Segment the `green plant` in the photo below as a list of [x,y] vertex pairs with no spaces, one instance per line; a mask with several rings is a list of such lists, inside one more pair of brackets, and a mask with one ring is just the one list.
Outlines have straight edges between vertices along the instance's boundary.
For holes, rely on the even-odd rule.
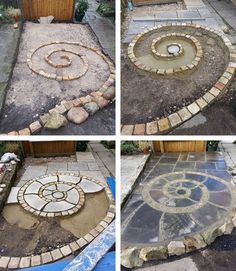
[[206,150],[209,151],[216,151],[218,147],[218,145],[220,141],[207,141],[207,143]]
[[85,152],[87,148],[88,142],[90,141],[78,141],[76,145],[76,150],[80,152]]
[[122,141],[121,144],[121,153],[122,155],[133,154],[139,153],[139,149],[138,148],[133,141]]
[[5,144],[4,152],[6,153],[7,152],[18,154],[20,149],[19,146],[19,144],[17,143],[9,142]]
[[78,2],[78,6],[77,10],[79,14],[83,14],[84,15],[87,10],[89,6],[88,1],[86,0],[79,0]]
[[101,16],[108,17],[115,17],[115,2],[112,1],[112,2],[103,1],[99,6],[97,9],[97,11]]
[[108,149],[115,149],[115,141],[101,141],[101,144],[104,144],[102,145]]
[[3,5],[0,5],[0,23],[11,23],[15,21],[8,15],[7,10]]
[[6,13],[8,17],[13,19],[17,21],[20,19],[21,15],[21,10],[19,9],[17,9],[10,7],[8,9],[7,7]]

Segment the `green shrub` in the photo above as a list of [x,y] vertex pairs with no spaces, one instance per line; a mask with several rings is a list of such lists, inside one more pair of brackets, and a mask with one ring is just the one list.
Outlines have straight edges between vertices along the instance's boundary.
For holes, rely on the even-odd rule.
[[0,5],[0,24],[3,23],[12,23],[14,22],[13,18],[10,17],[8,13],[8,9],[6,8],[2,5]]
[[133,141],[125,141],[121,142],[121,154],[123,155],[132,154],[136,154],[140,152],[138,148],[134,143]]
[[111,1],[113,2],[107,2],[103,1],[105,2],[100,3],[99,8],[98,6],[97,11],[101,16],[106,17],[115,17],[115,2]]
[[101,143],[105,148],[110,149],[115,149],[115,141],[101,141]]
[[85,13],[87,10],[89,6],[88,1],[86,0],[79,0],[78,3],[78,13],[81,14],[85,14]]
[[207,151],[217,151],[218,145],[220,141],[207,141],[207,149],[206,147]]

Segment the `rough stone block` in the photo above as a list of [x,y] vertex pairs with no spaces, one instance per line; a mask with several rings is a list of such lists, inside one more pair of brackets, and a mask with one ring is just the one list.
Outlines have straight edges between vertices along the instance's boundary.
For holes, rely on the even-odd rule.
[[148,122],[146,125],[146,132],[148,135],[151,134],[156,134],[158,131],[158,126],[157,121],[152,121],[154,122]]
[[122,129],[121,130],[121,134],[124,135],[132,135],[133,134],[134,126],[135,125],[123,125]]
[[29,125],[29,129],[30,128],[32,134],[34,134],[40,131],[42,127],[40,123],[38,122],[40,121],[36,121],[32,123]]
[[134,126],[134,130],[133,135],[144,135],[145,133],[145,129],[146,125],[144,124],[137,124]]
[[178,111],[178,114],[183,121],[185,121],[189,119],[189,117],[190,119],[192,115],[191,114],[187,109],[185,106],[183,109],[182,107],[182,109]]
[[172,127],[174,127],[181,123],[182,122],[178,114],[176,113],[174,113],[170,115],[169,114],[168,118]]
[[159,120],[158,121],[158,127],[160,132],[164,132],[170,129],[169,120],[167,118],[163,118]]
[[185,246],[183,242],[181,241],[171,241],[168,245],[168,253],[170,256],[175,255],[181,255],[185,253]]
[[196,102],[193,103],[186,107],[188,108],[188,109],[191,113],[191,114],[195,115],[196,114],[200,111],[200,109]]

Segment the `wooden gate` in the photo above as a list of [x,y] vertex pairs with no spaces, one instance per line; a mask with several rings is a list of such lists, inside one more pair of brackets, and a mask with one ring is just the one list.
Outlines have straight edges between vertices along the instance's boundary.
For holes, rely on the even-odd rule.
[[39,17],[53,16],[56,21],[73,21],[75,0],[22,0],[22,4],[23,14],[25,19],[30,21],[34,21],[39,19]]
[[35,142],[23,141],[22,143],[25,156],[42,157],[64,156],[75,154],[76,150],[76,142],[74,141],[55,141],[39,142]]
[[153,146],[155,151],[158,152],[202,152],[206,151],[206,141],[153,141]]

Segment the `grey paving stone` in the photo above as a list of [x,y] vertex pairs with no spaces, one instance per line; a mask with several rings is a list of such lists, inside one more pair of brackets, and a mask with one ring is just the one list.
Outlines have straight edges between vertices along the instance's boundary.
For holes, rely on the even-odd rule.
[[18,203],[17,195],[18,193],[20,188],[18,187],[12,187],[9,195],[7,201],[8,205],[10,203]]
[[199,18],[201,17],[198,11],[199,10],[177,10],[177,14],[178,18],[184,18],[193,20],[191,19],[195,18]]
[[212,13],[210,12],[208,8],[199,8],[197,9],[201,17],[205,18],[212,17]]
[[29,204],[28,205],[40,211],[47,203],[46,201],[42,199],[37,195],[24,195],[24,197],[25,201]]
[[36,182],[34,182],[28,186],[26,190],[25,189],[25,194],[31,194],[36,192],[39,191],[40,187],[41,189],[42,184],[38,182],[34,181]]
[[48,165],[48,168],[47,173],[50,173],[55,172],[61,170],[66,170],[64,171],[68,170],[67,163],[65,162],[50,162],[46,165]]
[[82,175],[93,178],[94,179],[100,181],[105,181],[105,179],[101,172],[99,171],[82,171],[80,172],[81,174]]
[[163,18],[168,19],[173,19],[178,18],[178,16],[176,12],[177,11],[159,11],[161,12],[156,12],[155,14],[155,18],[158,19],[165,19]]
[[57,202],[49,202],[45,207],[43,210],[43,211],[48,212],[60,212],[65,211],[74,207],[74,205],[66,202],[67,201],[61,201]]
[[89,170],[99,170],[99,167],[97,163],[95,162],[89,162],[88,165]]
[[72,176],[64,175],[60,175],[59,178],[60,181],[67,182],[75,183],[75,184],[79,183],[81,178],[80,177]]
[[77,162],[82,161],[94,161],[94,158],[92,153],[90,152],[76,152],[76,156]]
[[154,27],[155,24],[154,21],[131,21],[131,22],[128,29],[127,34],[128,35],[136,35],[145,30],[150,28]]
[[79,185],[83,190],[86,193],[92,193],[101,191],[104,188],[99,185],[95,183],[85,179],[82,179],[82,180]]
[[49,177],[41,178],[40,181],[41,184],[46,184],[52,182],[56,182],[57,180],[57,176],[47,176]]
[[81,162],[72,162],[68,163],[68,170],[74,171],[89,170],[88,163],[86,162],[79,161]]
[[47,166],[28,166],[26,169],[25,174],[24,172],[23,176],[19,179],[25,181],[35,178],[37,178],[39,176],[45,175],[47,170]]

